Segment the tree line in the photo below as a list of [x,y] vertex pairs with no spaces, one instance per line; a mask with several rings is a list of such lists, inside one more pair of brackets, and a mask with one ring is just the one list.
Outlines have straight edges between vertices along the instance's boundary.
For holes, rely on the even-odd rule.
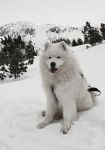
[[84,40],[80,38],[76,39],[74,39],[71,41],[67,38],[61,38],[54,40],[53,40],[50,42],[55,43],[63,41],[67,44],[71,46],[76,46],[84,44],[90,44],[92,46],[96,46],[94,45],[102,43],[103,40],[105,40],[105,24],[103,23],[101,23],[99,27],[95,27],[90,24],[91,23],[87,21],[84,26],[82,30],[83,36],[84,36]]
[[68,38],[58,38],[60,39],[52,40],[51,43],[57,43],[63,41],[68,45],[71,46],[76,46],[84,44],[83,43],[83,42],[79,37],[76,41],[74,38],[71,42]]

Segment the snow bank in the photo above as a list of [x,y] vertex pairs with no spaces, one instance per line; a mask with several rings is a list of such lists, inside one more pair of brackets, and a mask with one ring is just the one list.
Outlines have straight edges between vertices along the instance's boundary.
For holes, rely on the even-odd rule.
[[41,110],[46,108],[46,97],[42,87],[42,84],[40,76],[39,65],[39,58],[36,59],[34,65],[30,67],[27,73],[21,78],[16,80],[0,81],[0,150],[54,150],[52,149],[59,150],[100,150],[105,150],[105,89],[104,79],[105,77],[105,71],[104,67],[105,63],[105,43],[100,45],[89,49],[83,49],[79,50],[81,47],[75,48],[78,50],[74,52],[78,58],[81,65],[89,82],[93,85],[97,87],[102,91],[102,95],[98,98],[94,107],[90,110],[78,113],[78,117],[77,121],[73,124],[71,129],[67,135],[60,134],[61,122],[56,122],[52,124],[41,130],[37,129],[36,125],[41,119]]

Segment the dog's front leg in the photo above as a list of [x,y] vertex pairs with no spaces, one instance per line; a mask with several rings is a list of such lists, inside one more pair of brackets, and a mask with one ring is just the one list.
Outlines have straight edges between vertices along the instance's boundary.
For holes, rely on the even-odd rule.
[[72,99],[73,100],[67,99],[66,98],[63,104],[63,120],[61,132],[62,130],[63,134],[67,134],[71,127],[72,122],[76,116],[76,112],[77,113],[75,101]]
[[46,114],[44,118],[37,126],[39,128],[43,128],[49,124],[53,121],[53,118],[56,113],[58,110],[58,105],[56,101],[55,97],[51,89],[47,89],[46,91],[47,97],[47,107]]

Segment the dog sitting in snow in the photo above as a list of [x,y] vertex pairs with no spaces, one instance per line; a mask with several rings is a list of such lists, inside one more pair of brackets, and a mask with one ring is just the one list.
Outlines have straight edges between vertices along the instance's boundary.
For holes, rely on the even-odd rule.
[[90,109],[93,105],[93,98],[92,94],[93,94],[92,90],[89,91],[88,83],[87,82],[76,59],[70,49],[64,42],[59,42],[61,43],[53,43],[55,44],[46,43],[45,48],[41,57],[40,64],[42,79],[47,98],[47,107],[46,114],[43,120],[39,123],[37,127],[39,128],[43,128],[52,122],[54,117],[57,113],[62,114],[63,118],[62,128],[61,130],[65,135],[70,129],[71,125],[77,114],[77,111],[80,111]]

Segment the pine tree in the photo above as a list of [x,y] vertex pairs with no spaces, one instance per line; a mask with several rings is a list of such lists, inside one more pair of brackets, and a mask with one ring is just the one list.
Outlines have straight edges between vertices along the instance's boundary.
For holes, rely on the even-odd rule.
[[101,28],[100,29],[102,36],[103,40],[105,40],[105,24],[101,23]]
[[[12,57],[11,57],[9,69],[10,70],[11,78],[12,76],[16,79],[18,76],[19,78],[22,73],[23,75],[23,72],[26,72],[27,67],[24,61],[24,56],[18,47],[17,50],[15,47],[13,54],[12,52]],[[22,64],[22,68],[21,66]]]
[[82,45],[83,43],[83,42],[79,37],[77,41],[78,45]]
[[72,44],[71,43],[69,39],[61,38],[55,40],[53,40],[52,43],[58,43],[63,41],[68,45]]
[[86,26],[85,24],[84,28],[82,32],[84,35],[84,43],[87,44],[89,43],[90,44],[94,46],[95,45],[97,44],[95,43],[101,43],[102,41],[102,37],[98,29],[94,27],[91,26],[89,22],[86,22]]
[[4,65],[0,66],[0,79],[3,80],[7,77],[7,75],[8,71]]
[[27,71],[28,64],[33,64],[34,60],[34,56],[37,55],[37,50],[35,53],[34,48],[31,42],[27,43],[29,44],[27,46],[24,41],[21,38],[21,36],[15,37],[17,38],[12,38],[9,36],[8,36],[3,39],[2,39],[1,43],[4,45],[0,52],[0,77],[2,80],[8,76],[9,78],[14,77],[15,79],[21,75],[25,72]]
[[82,31],[82,32],[84,35],[84,44],[90,43],[89,42],[88,32],[91,28],[90,22],[87,21]]
[[73,39],[72,44],[72,46],[77,46],[78,45],[75,39]]
[[93,27],[89,30],[88,35],[89,33],[89,44],[93,45],[93,46],[97,44],[95,43],[101,43],[102,41],[102,36],[100,34],[98,29],[94,27]]
[[31,41],[30,40],[27,46],[26,44],[26,55],[25,53],[26,57],[25,59],[29,62],[27,63],[31,65],[32,63],[33,65],[34,59],[34,57],[38,55],[38,51],[36,50],[35,52],[34,47],[35,46],[33,46]]

